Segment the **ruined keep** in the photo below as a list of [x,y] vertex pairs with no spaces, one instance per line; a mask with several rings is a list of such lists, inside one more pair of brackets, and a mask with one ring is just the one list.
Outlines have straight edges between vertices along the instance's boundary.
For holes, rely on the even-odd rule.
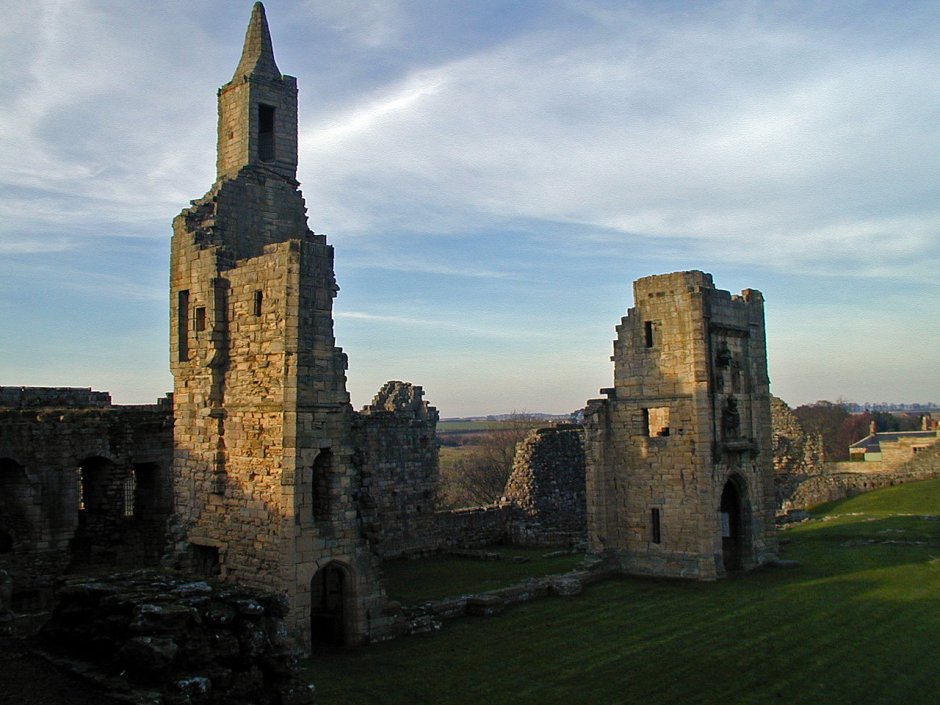
[[770,399],[767,369],[762,294],[749,289],[736,296],[714,287],[711,275],[697,270],[646,277],[634,282],[634,305],[618,327],[614,348],[614,388],[602,390],[608,398],[589,402],[585,415],[586,476],[589,542],[592,550],[608,555],[627,573],[712,579],[771,560],[776,552]]
[[384,595],[377,576],[376,561],[361,534],[355,501],[359,481],[352,434],[354,415],[345,386],[346,356],[333,340],[332,301],[338,290],[334,276],[332,246],[308,228],[305,203],[297,181],[297,79],[279,73],[263,8],[256,2],[235,75],[219,92],[217,179],[210,191],[174,219],[171,255],[171,368],[174,378],[174,442],[173,477],[176,519],[175,551],[180,567],[283,593],[288,599],[290,629],[306,643],[321,639],[357,644],[384,629]]

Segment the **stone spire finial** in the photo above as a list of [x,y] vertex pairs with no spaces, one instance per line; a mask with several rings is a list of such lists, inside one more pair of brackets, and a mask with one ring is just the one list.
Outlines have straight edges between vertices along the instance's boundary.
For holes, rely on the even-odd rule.
[[240,61],[232,80],[251,75],[269,78],[280,78],[281,74],[275,61],[271,39],[264,8],[262,2],[256,2],[253,7],[251,19],[246,34],[243,50]]

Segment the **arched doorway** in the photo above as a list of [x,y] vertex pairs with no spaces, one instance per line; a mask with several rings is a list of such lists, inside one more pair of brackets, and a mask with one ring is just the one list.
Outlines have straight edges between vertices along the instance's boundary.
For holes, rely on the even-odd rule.
[[322,645],[334,646],[347,644],[349,631],[348,625],[352,616],[352,575],[350,570],[341,563],[333,561],[323,567],[314,575],[311,585],[311,642],[313,646]]
[[726,571],[731,572],[743,570],[746,544],[747,513],[745,508],[746,488],[745,482],[740,476],[734,475],[726,482],[722,492],[719,511],[721,522],[723,564]]

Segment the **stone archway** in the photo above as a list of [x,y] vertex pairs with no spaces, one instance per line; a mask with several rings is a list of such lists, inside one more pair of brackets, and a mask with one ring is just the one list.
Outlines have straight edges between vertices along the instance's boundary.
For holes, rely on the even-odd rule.
[[312,646],[339,646],[351,643],[351,639],[355,605],[353,572],[346,565],[337,561],[332,561],[318,569],[311,582],[311,642]]
[[741,476],[735,474],[728,479],[723,488],[719,508],[721,524],[723,566],[726,572],[734,572],[742,570],[745,564],[749,541],[749,517],[746,482]]

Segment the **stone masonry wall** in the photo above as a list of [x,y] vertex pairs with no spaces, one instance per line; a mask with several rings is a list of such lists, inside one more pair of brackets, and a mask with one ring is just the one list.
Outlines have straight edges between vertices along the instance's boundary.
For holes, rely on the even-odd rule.
[[509,529],[511,542],[515,544],[536,544],[557,545],[583,541],[586,537],[585,472],[582,437],[583,429],[579,426],[560,426],[533,430],[519,445],[505,491],[505,499],[515,507]]
[[422,388],[405,382],[389,381],[381,389],[370,404],[361,410],[355,423],[355,461],[359,466],[361,482],[358,499],[358,506],[365,535],[373,552],[384,558],[425,550],[437,531],[436,506],[437,485],[439,480],[436,432],[438,412],[424,400]]
[[827,502],[842,499],[866,492],[881,488],[940,476],[940,443],[919,453],[906,463],[897,469],[885,472],[838,472],[810,477],[797,484],[782,506],[783,511],[808,508]]
[[822,439],[819,434],[809,434],[805,432],[798,418],[784,401],[776,397],[771,397],[771,413],[773,428],[774,483],[775,487],[776,506],[780,507],[793,493],[797,485],[809,477],[824,472],[826,465],[824,461]]
[[[172,447],[172,419],[168,404],[129,407],[101,405],[108,394],[86,390],[55,390],[54,394],[27,388],[18,396],[23,406],[0,408],[0,569],[8,571],[13,583],[13,610],[27,628],[47,610],[54,580],[68,570],[125,565],[157,565],[165,547],[165,525],[171,511],[170,470]],[[66,407],[36,406],[36,400],[66,402]],[[88,400],[88,408],[78,406]]]

